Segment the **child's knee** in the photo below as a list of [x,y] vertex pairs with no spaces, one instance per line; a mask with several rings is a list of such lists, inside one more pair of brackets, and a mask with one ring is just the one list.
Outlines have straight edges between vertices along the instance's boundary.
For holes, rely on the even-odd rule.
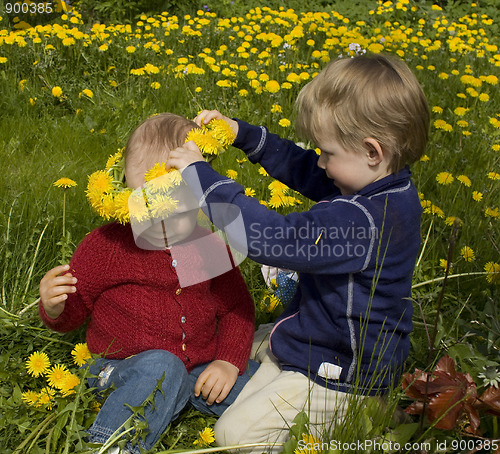
[[175,355],[165,350],[150,350],[138,354],[133,366],[135,370],[143,376],[151,377],[149,379],[160,380],[163,376],[165,381],[165,379],[175,377],[183,380],[187,380],[187,371],[183,362]]

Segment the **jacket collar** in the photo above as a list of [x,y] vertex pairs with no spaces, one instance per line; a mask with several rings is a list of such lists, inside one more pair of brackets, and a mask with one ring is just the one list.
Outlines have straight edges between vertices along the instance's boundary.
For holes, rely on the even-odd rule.
[[408,183],[410,181],[411,173],[408,166],[406,166],[397,173],[393,173],[366,186],[356,193],[355,195],[360,195],[365,197],[369,197],[381,192],[401,186]]

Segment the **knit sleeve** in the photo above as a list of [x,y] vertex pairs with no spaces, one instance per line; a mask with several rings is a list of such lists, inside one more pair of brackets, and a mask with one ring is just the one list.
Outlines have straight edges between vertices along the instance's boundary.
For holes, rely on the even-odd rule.
[[213,279],[211,283],[211,292],[218,300],[218,345],[215,359],[224,360],[238,367],[240,374],[244,372],[249,358],[255,327],[255,310],[253,301],[238,267],[231,270]]
[[100,228],[93,231],[87,235],[76,249],[70,262],[70,271],[77,279],[76,292],[68,295],[64,309],[58,318],[52,319],[46,315],[41,301],[39,305],[39,314],[44,324],[52,330],[60,332],[69,332],[80,327],[92,313],[93,303],[104,287],[106,271],[111,253],[111,245]]

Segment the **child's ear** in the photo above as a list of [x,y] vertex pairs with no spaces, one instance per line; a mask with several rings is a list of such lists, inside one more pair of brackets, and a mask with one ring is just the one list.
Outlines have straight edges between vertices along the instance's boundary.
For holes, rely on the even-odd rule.
[[371,137],[369,138],[365,138],[363,142],[367,150],[368,164],[370,166],[376,166],[381,163],[384,159],[384,154],[383,150],[378,141]]

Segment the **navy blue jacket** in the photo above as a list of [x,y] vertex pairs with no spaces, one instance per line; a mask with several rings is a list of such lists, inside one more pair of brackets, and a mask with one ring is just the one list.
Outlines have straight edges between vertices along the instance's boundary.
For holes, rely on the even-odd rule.
[[210,208],[227,204],[237,207],[245,225],[233,239],[233,245],[248,246],[248,257],[257,262],[298,271],[299,281],[296,295],[276,322],[270,338],[270,347],[283,369],[301,372],[323,386],[341,391],[369,395],[386,392],[398,379],[409,351],[409,334],[412,329],[412,304],[410,299],[413,269],[420,244],[421,205],[408,168],[372,183],[353,195],[342,195],[331,179],[317,166],[318,156],[313,150],[304,150],[292,142],[270,133],[266,128],[253,126],[239,120],[239,133],[234,145],[246,153],[250,161],[260,163],[273,177],[318,203],[308,211],[292,213],[284,216],[266,208],[255,199],[244,195],[244,188],[232,180],[219,175],[207,163],[197,162],[184,169],[183,176],[214,223],[222,228],[232,223],[235,217],[234,210],[216,210]]

